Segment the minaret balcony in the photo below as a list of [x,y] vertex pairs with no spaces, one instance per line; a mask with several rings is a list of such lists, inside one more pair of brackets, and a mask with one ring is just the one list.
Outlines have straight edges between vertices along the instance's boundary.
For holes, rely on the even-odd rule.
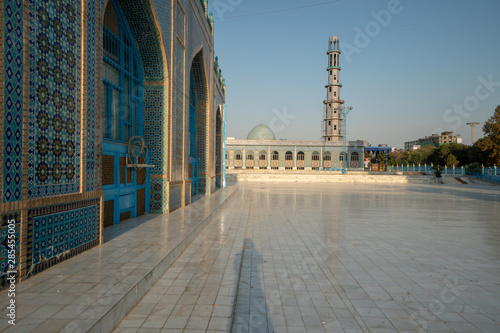
[[341,67],[339,66],[329,66],[327,69],[327,71],[334,69],[342,70],[341,69]]
[[340,83],[331,83],[333,84],[329,84],[324,87],[327,88],[331,86],[337,86],[342,87],[342,84]]
[[337,53],[341,53],[341,50],[337,49],[330,49],[332,50],[328,50],[327,53],[327,54],[335,52]]
[[327,104],[331,103],[334,104],[332,103],[344,104],[344,100],[337,99],[333,99],[331,100],[324,100],[324,102],[322,103]]

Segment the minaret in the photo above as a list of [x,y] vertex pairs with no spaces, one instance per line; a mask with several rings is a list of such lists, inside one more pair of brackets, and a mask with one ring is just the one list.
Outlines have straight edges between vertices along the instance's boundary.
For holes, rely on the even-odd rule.
[[342,86],[339,82],[339,73],[341,69],[339,65],[339,60],[341,52],[339,49],[339,39],[337,36],[329,37],[329,46],[327,54],[328,56],[328,65],[327,69],[328,73],[328,85],[324,86],[327,88],[327,98],[324,102],[325,106],[324,122],[323,127],[323,141],[343,141],[342,124],[340,109],[344,101],[340,99],[340,89]]

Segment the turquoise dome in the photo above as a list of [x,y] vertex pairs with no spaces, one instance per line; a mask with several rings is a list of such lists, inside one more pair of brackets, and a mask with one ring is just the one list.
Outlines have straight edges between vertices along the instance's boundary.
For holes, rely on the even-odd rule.
[[262,124],[260,124],[256,126],[248,133],[247,140],[276,140],[275,136],[272,130],[268,127]]

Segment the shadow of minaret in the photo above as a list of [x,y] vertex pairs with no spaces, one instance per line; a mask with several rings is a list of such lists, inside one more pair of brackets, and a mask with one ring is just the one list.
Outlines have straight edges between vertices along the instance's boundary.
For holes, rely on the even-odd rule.
[[250,332],[254,333],[266,332],[273,333],[274,329],[266,301],[262,280],[263,275],[261,269],[263,262],[262,256],[255,248],[251,239],[247,237],[242,254],[242,262],[235,260],[234,267],[236,272],[240,277],[238,281],[234,315],[231,332],[236,333],[245,333]]

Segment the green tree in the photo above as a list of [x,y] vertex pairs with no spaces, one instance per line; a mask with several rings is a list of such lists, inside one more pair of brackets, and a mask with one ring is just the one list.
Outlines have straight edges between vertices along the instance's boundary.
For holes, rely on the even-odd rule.
[[475,146],[485,153],[487,157],[483,164],[490,165],[500,165],[500,105],[496,107],[496,108],[492,117],[487,121],[485,123],[483,127],[483,132],[485,133],[485,137],[476,141]]
[[385,160],[386,154],[383,152],[381,152],[378,154],[377,161],[380,164],[385,164]]
[[459,162],[456,157],[452,154],[449,154],[447,158],[446,159],[446,166],[449,167],[454,167],[458,166]]

